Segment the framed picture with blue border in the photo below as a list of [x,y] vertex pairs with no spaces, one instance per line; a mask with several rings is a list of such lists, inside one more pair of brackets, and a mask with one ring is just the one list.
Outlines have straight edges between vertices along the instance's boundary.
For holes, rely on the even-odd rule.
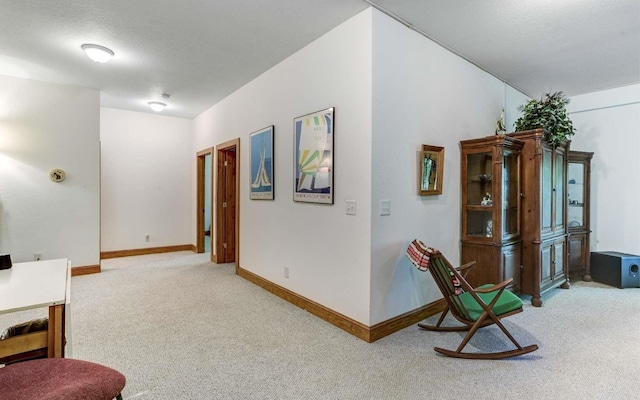
[[250,134],[250,199],[255,200],[274,200],[274,125],[265,128]]
[[334,108],[330,108],[294,118],[294,201],[328,204],[334,204],[334,116]]

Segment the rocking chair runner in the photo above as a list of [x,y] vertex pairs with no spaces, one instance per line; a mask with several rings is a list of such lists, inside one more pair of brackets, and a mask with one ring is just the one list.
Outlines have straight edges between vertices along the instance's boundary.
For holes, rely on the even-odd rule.
[[[475,359],[499,359],[517,356],[537,350],[538,346],[534,344],[524,347],[520,345],[502,323],[501,319],[521,312],[523,303],[521,299],[506,289],[513,278],[496,285],[489,284],[474,288],[464,279],[471,267],[475,266],[475,261],[466,264],[456,269],[448,261],[438,250],[426,246],[418,240],[413,240],[407,251],[407,257],[422,271],[429,270],[446,301],[447,307],[442,313],[436,325],[418,324],[421,329],[439,331],[469,331],[456,351],[435,347],[435,351],[451,357]],[[500,352],[480,353],[476,352],[472,353],[462,351],[472,337],[478,329],[493,324],[497,325],[516,347],[516,349]],[[449,311],[464,326],[446,327],[440,326]]]

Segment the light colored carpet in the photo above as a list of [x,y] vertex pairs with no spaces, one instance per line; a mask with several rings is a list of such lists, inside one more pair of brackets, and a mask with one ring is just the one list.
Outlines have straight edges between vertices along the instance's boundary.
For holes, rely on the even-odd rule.
[[[371,344],[366,343],[238,277],[231,264],[215,265],[208,261],[209,254],[175,253],[103,260],[101,274],[74,277],[72,281],[72,324],[73,357],[100,363],[121,371],[127,378],[124,399],[512,399],[520,398],[561,399],[631,399],[640,397],[640,289],[619,289],[595,283],[574,282],[570,290],[557,289],[544,296],[543,308],[532,308],[527,300],[524,312],[503,320],[505,325],[523,345],[537,343],[541,349],[531,354],[508,360],[490,361],[452,359],[434,353],[433,346],[456,348],[464,334],[428,332],[412,326]],[[496,327],[487,327],[476,334],[469,349],[494,350],[509,342]],[[34,316],[46,315],[46,310],[0,316],[0,327]]]

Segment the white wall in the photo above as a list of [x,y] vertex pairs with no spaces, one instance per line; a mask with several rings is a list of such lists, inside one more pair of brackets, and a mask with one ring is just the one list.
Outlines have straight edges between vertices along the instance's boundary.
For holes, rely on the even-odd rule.
[[531,98],[522,93],[515,89],[505,84],[505,126],[508,132],[515,132],[515,121],[522,116],[522,112],[518,108],[522,105],[526,104]]
[[[99,100],[99,92],[95,90],[40,82],[26,79],[0,76],[0,252],[10,252],[14,262],[32,261],[34,253],[41,253],[44,259],[69,258],[74,266],[99,265],[99,203],[100,199]],[[49,171],[55,168],[62,168],[67,174],[66,181],[55,183],[49,179]]]
[[[102,148],[102,166],[101,251],[112,251],[176,245],[194,244],[195,228],[193,221],[195,213],[195,192],[191,181],[192,168],[196,163],[196,154],[193,150],[192,120],[180,118],[107,108],[101,108],[100,137]],[[147,234],[151,237],[149,242],[144,241]]]
[[[367,10],[344,23],[268,71],[195,119],[195,151],[240,137],[240,265],[251,272],[365,324],[369,323],[371,139],[371,11]],[[293,118],[328,107],[335,107],[335,205],[324,205],[293,202]],[[275,170],[275,201],[249,200],[249,133],[273,124],[275,128],[274,164]],[[357,216],[346,216],[346,199],[357,200]],[[290,277],[286,280],[283,275],[284,266],[290,269]]]
[[571,150],[589,151],[593,152],[591,183],[591,226],[592,232],[590,246],[592,251],[618,251],[640,255],[640,169],[638,158],[640,151],[640,84],[571,97],[568,107],[569,115],[576,129],[571,145]]
[[[460,261],[460,140],[485,136],[494,134],[497,120],[504,106],[509,122],[517,118],[515,109],[525,97],[489,74],[380,12],[373,11],[373,115],[372,210],[371,323],[376,324],[429,303],[441,297],[429,274],[417,271],[404,255],[410,240],[417,238],[438,249],[455,265]],[[422,143],[445,148],[443,191],[442,195],[418,196],[418,158]],[[391,201],[391,216],[380,216],[380,202],[383,198]]]

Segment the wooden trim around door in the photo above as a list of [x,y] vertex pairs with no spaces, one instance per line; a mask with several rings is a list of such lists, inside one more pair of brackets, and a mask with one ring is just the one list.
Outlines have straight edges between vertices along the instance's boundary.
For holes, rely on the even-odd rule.
[[[197,202],[196,209],[196,253],[203,253],[205,248],[205,236],[204,232],[205,228],[204,223],[205,218],[204,217],[205,212],[204,208],[206,203],[205,198],[206,194],[204,189],[205,185],[205,178],[206,174],[205,167],[205,160],[207,155],[211,155],[212,167],[213,170],[213,156],[214,148],[212,147],[197,152],[196,159],[197,180],[196,195]],[[213,201],[213,186],[214,178],[212,169],[211,178],[211,196]],[[210,204],[214,204],[212,200]],[[213,210],[210,211],[213,215]]]

